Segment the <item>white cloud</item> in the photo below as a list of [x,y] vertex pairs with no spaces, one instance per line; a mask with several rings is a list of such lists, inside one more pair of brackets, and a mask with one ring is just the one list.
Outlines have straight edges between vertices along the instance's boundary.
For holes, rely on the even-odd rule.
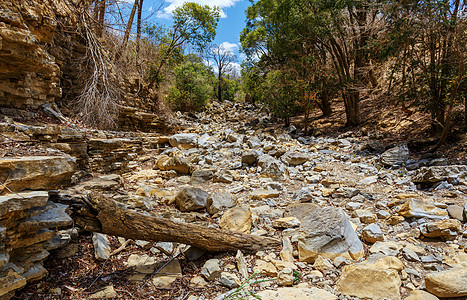
[[235,3],[241,1],[239,0],[189,0],[191,1],[183,0],[166,0],[167,3],[171,3],[166,7],[164,9],[164,13],[159,15],[161,17],[166,17],[172,13],[174,9],[182,5],[186,2],[194,2],[201,5],[217,6],[220,7],[221,11],[221,17],[223,18],[227,17],[226,13],[221,9],[226,8],[236,5],[235,4]]
[[224,42],[220,44],[220,46],[223,49],[227,51],[235,52],[239,47],[239,45],[234,43],[231,43],[227,41]]

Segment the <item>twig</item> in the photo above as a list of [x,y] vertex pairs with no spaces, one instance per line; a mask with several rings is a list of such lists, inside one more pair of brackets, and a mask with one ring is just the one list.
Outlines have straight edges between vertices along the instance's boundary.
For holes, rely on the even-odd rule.
[[111,252],[110,256],[112,256],[124,250],[128,244],[129,244],[131,240],[129,239],[127,239],[121,246],[112,252]]

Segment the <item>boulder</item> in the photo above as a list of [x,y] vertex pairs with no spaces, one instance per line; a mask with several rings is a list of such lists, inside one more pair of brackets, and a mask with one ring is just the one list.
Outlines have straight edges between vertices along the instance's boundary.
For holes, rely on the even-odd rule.
[[360,264],[348,265],[344,267],[342,274],[336,285],[337,290],[345,296],[351,296],[366,299],[389,299],[393,300],[397,299],[401,299],[400,288],[402,282],[397,270],[374,264],[366,263],[362,263]]
[[178,208],[183,212],[188,211],[192,211],[200,209],[205,208],[209,194],[201,189],[193,187],[186,187],[181,190],[176,194],[175,198],[175,202]]
[[[28,156],[30,157],[10,158],[0,158],[0,182],[4,183],[11,191],[15,192],[25,190],[47,190],[58,189],[69,184],[71,177],[76,172],[76,159],[68,156]],[[3,193],[7,192],[7,189],[3,189]]]
[[326,258],[334,259],[340,255],[349,259],[359,259],[363,257],[364,253],[363,245],[356,234],[352,226],[343,210],[339,208],[329,207],[315,209],[309,217],[303,220],[300,227],[298,241],[298,248],[300,261],[313,262],[320,255]]
[[190,174],[191,170],[191,168],[190,164],[187,159],[177,156],[176,156],[167,160],[161,170],[169,171],[172,170],[176,171],[179,174],[186,175]]
[[421,218],[425,217],[433,219],[444,219],[448,218],[448,212],[445,210],[438,207],[431,201],[427,200],[413,199],[408,199],[405,203],[398,211],[399,214],[407,218],[415,217],[417,218]]
[[404,144],[399,145],[388,150],[381,154],[381,163],[386,166],[391,166],[404,163],[405,161],[409,159],[409,150],[407,144],[403,143]]
[[412,180],[414,183],[418,183],[431,184],[442,181],[448,180],[449,177],[455,176],[459,174],[467,171],[467,165],[450,165],[448,166],[439,166],[423,167],[417,170],[415,174],[413,175]]
[[264,290],[257,293],[258,297],[263,300],[278,300],[276,299],[287,300],[304,299],[311,300],[337,300],[338,297],[329,292],[325,290],[314,287],[310,288],[306,287],[283,287],[276,290]]
[[425,284],[427,291],[439,297],[463,297],[467,296],[467,268],[463,267],[464,268],[455,268],[444,271],[439,272],[435,272],[427,274],[425,278]]
[[440,220],[440,221],[424,223],[420,225],[420,231],[423,236],[430,238],[440,238],[448,240],[454,240],[461,231],[461,222],[453,219],[448,220]]
[[44,191],[34,191],[32,192],[17,193],[0,196],[0,216],[7,214],[14,211],[20,211],[36,207],[41,207],[46,205],[49,197],[48,192]]
[[219,226],[224,229],[235,231],[243,233],[250,233],[251,228],[252,224],[252,214],[249,208],[245,207],[235,207],[226,211],[221,218],[220,223],[219,221]]
[[196,148],[198,144],[198,134],[192,133],[179,133],[181,134],[176,134],[170,137],[169,138],[169,142],[172,147],[176,147],[180,149],[185,149]]
[[223,210],[231,208],[237,205],[237,197],[230,193],[228,192],[222,191],[220,192],[216,192],[211,195],[207,200],[206,206],[209,214],[214,214]]
[[268,177],[275,179],[281,180],[284,179],[284,176],[286,172],[286,168],[285,165],[278,160],[269,155],[266,154],[261,156],[258,159],[258,165],[261,169],[261,176]]
[[309,160],[309,156],[307,154],[295,151],[289,151],[282,155],[281,158],[282,161],[290,166],[294,166],[303,164]]

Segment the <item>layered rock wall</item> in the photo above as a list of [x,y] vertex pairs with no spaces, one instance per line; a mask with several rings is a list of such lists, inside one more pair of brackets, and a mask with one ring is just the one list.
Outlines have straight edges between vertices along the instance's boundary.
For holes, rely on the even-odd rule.
[[[64,44],[64,36],[55,35],[58,27],[60,32],[66,27],[73,27],[77,24],[76,5],[70,0],[19,0],[15,1],[7,0],[0,0],[0,106],[24,109],[34,109],[46,103],[50,103],[62,96],[62,90],[60,81],[61,75],[60,65],[68,64],[63,62],[58,62],[51,50],[52,43]],[[85,5],[87,1],[80,1],[81,5]],[[61,56],[63,60],[66,55]]]

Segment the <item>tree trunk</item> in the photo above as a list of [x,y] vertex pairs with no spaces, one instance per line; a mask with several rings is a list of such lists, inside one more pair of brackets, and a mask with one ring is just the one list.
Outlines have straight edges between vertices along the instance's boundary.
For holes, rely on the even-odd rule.
[[138,4],[139,0],[135,0],[131,13],[129,19],[125,32],[122,45],[122,48],[125,48],[127,43],[128,43],[129,38],[132,26],[132,25]]
[[143,4],[143,0],[140,0],[139,3],[138,8],[137,23],[137,27],[136,46],[136,56],[138,60],[138,55],[140,51],[140,47],[141,31],[142,10]]
[[320,96],[319,107],[323,114],[323,117],[327,117],[331,115],[332,111],[331,103],[329,99],[329,95],[327,89],[323,89],[319,96]]
[[344,101],[347,120],[346,125],[347,126],[351,127],[360,125],[361,121],[360,111],[359,100],[359,92],[354,90],[349,90],[351,91],[346,91],[343,96],[344,96]]
[[105,10],[106,8],[106,0],[100,0],[99,5],[99,10],[98,21],[97,32],[96,32],[98,37],[101,37],[104,29]]
[[116,202],[96,193],[91,196],[83,202],[77,202],[76,199],[72,199],[73,203],[65,200],[60,200],[60,202],[68,204],[72,207],[74,212],[73,217],[77,225],[88,231],[97,232],[132,239],[151,241],[157,241],[174,242],[192,245],[200,249],[211,251],[228,251],[241,249],[249,251],[258,251],[273,248],[281,245],[281,242],[277,239],[244,234],[227,230],[186,223],[155,216],[140,213],[119,207]]
[[218,101],[221,102],[222,102],[222,80],[221,69],[219,69],[218,78]]

